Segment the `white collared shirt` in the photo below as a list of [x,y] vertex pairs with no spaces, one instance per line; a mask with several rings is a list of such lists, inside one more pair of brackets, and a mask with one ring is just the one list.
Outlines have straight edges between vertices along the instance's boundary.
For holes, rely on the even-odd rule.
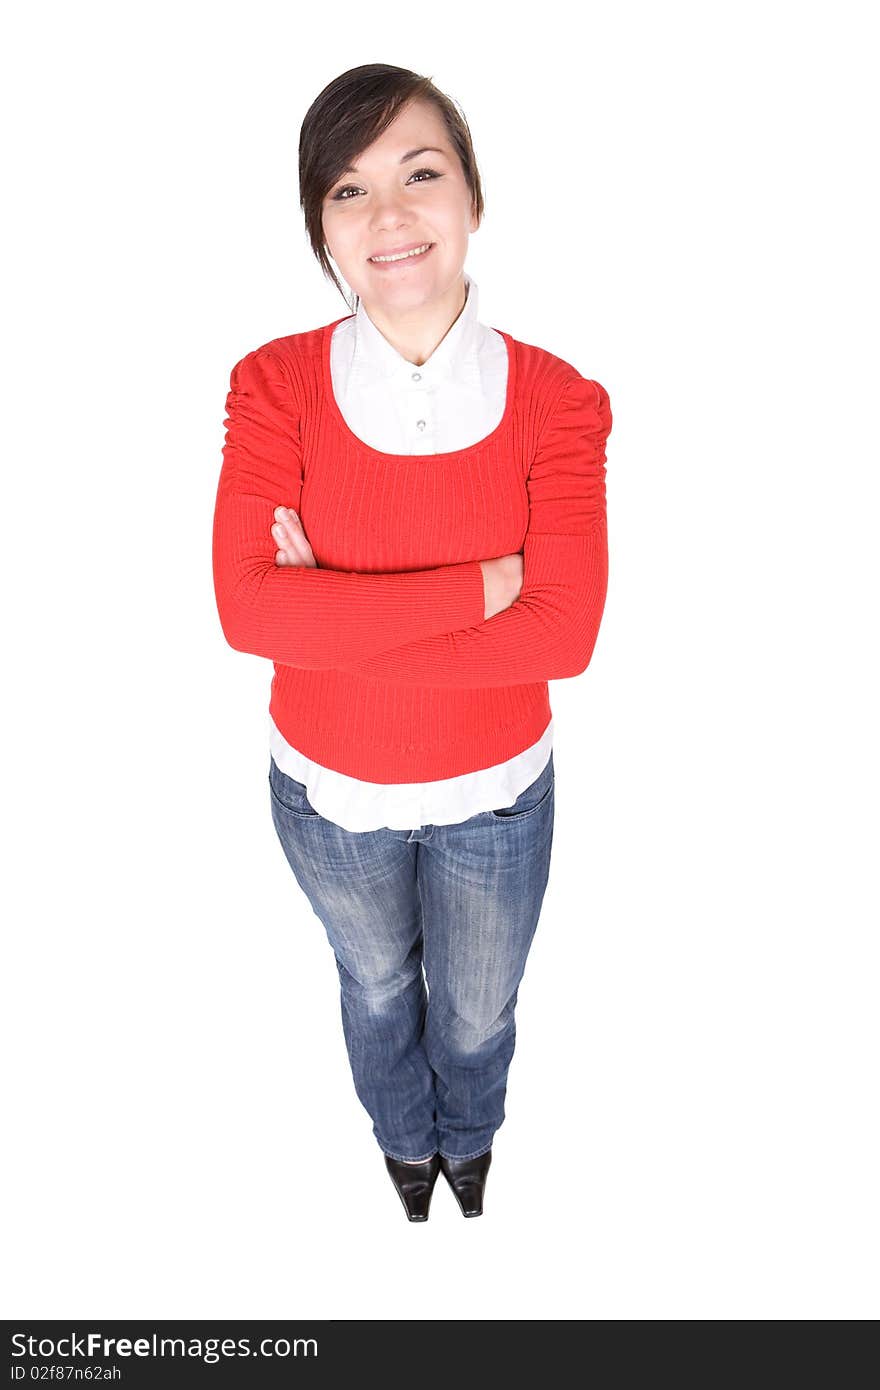
[[[374,325],[360,300],[355,314],[336,325],[329,347],[333,392],[347,425],[364,443],[383,452],[422,455],[468,448],[491,432],[503,418],[507,384],[507,348],[501,335],[478,321],[478,286],[465,272],[467,295],[462,312],[425,363],[417,366],[403,357]],[[321,815],[348,830],[410,829],[433,824],[455,824],[481,811],[509,807],[540,773],[551,756],[553,719],[537,742],[506,762],[456,777],[420,783],[386,784],[367,782],[319,765],[297,750],[282,736],[270,714],[270,751],[280,769],[307,786],[309,802]]]

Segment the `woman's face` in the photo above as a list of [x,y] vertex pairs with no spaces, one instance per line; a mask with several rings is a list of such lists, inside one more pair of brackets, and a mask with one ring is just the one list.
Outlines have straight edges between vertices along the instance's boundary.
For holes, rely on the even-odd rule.
[[[418,311],[450,295],[460,283],[470,235],[479,225],[473,214],[471,196],[458,156],[448,138],[443,120],[432,103],[421,101],[406,105],[380,137],[353,161],[356,168],[341,175],[323,202],[323,228],[325,244],[348,285],[359,296],[368,312],[372,306],[387,317]],[[370,257],[431,243],[429,251],[393,263],[374,264]]]

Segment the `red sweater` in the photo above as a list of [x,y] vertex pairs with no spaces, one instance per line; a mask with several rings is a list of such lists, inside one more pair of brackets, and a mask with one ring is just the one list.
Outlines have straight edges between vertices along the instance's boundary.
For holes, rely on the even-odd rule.
[[[213,531],[213,577],[221,627],[232,648],[273,660],[270,713],[287,741],[323,766],[376,783],[427,781],[473,772],[508,759],[538,740],[551,716],[547,681],[581,674],[591,659],[605,603],[608,572],[604,447],[613,422],[607,390],[562,359],[503,333],[509,356],[506,409],[498,427],[470,448],[422,456],[381,453],[353,435],[332,394],[329,348],[336,321],[317,329],[274,339],[244,356],[232,369]],[[525,575],[519,600],[486,622],[481,560],[523,551]],[[298,512],[318,566],[276,566],[272,523],[279,504]]]

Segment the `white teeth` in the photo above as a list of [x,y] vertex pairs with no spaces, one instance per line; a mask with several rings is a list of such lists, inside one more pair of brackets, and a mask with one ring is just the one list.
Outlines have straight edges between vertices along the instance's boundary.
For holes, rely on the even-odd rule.
[[368,258],[372,261],[379,262],[390,262],[422,254],[428,249],[430,249],[431,243],[427,243],[422,246],[411,251],[388,256],[378,256]]

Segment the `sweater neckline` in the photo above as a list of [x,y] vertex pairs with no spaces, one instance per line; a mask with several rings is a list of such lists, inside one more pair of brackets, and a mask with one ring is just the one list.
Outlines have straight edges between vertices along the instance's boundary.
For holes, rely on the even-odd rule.
[[492,431],[474,444],[461,449],[425,454],[400,454],[378,450],[361,439],[348,425],[336,399],[333,389],[331,365],[331,341],[333,332],[337,325],[353,315],[340,317],[323,328],[321,355],[326,399],[331,413],[341,433],[351,442],[367,454],[380,459],[393,462],[425,462],[454,459],[472,455],[493,443],[498,444],[511,427],[515,389],[516,360],[512,336],[503,330],[495,329],[505,341],[508,363],[505,405],[501,419]]

